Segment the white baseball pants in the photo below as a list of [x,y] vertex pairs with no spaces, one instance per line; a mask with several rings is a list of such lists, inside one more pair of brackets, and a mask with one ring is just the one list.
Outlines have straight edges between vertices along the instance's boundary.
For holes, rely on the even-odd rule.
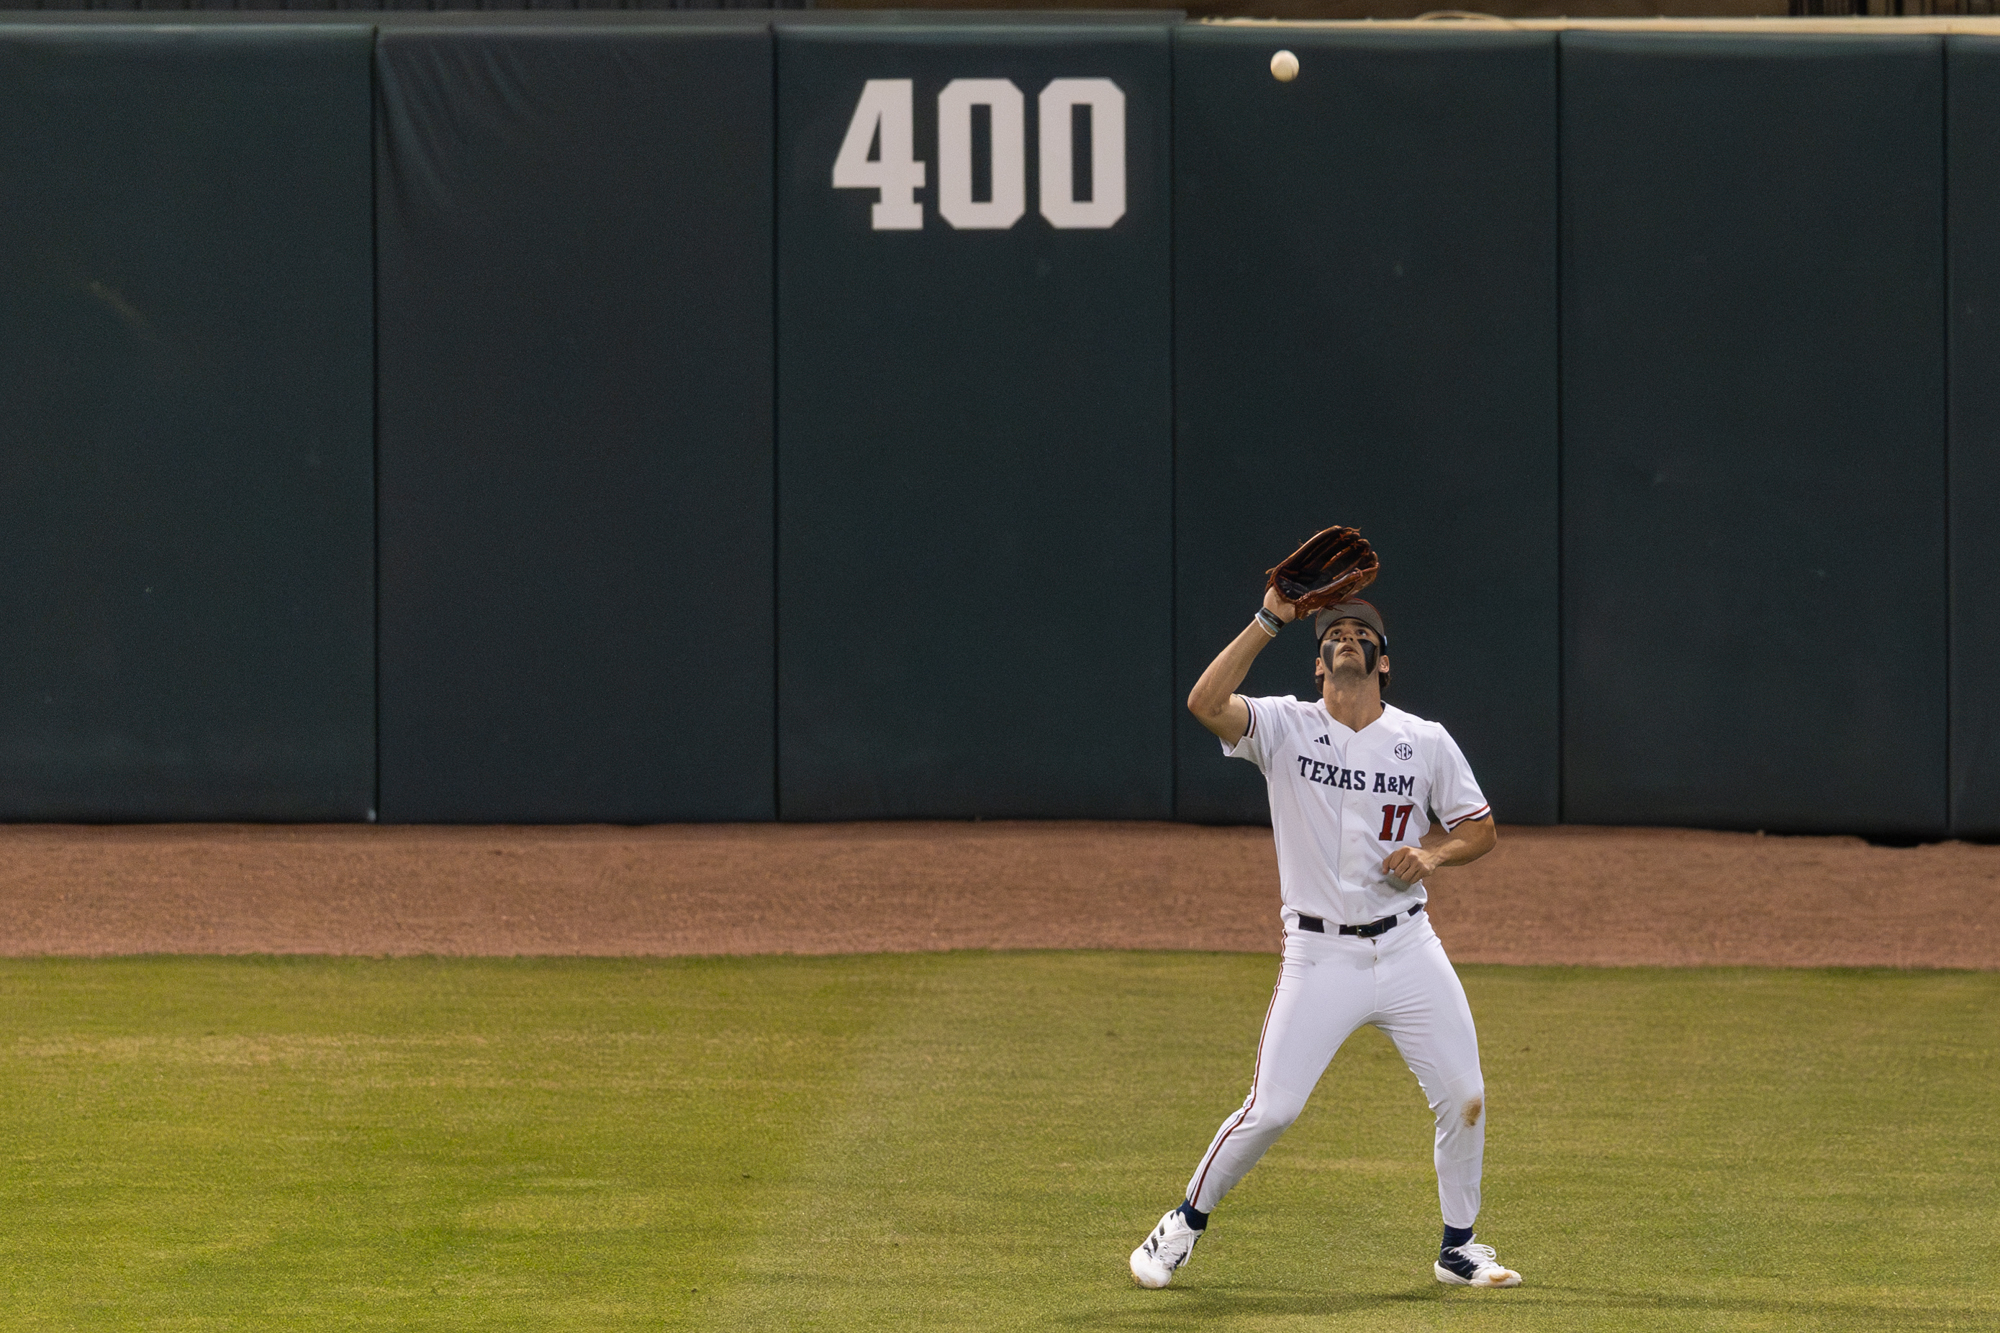
[[1288,911],[1283,962],[1259,1043],[1251,1093],[1241,1108],[1223,1122],[1189,1183],[1187,1197],[1198,1211],[1210,1212],[1296,1119],[1337,1049],[1360,1025],[1374,1024],[1390,1038],[1418,1080],[1436,1119],[1434,1158],[1444,1223],[1454,1227],[1472,1227],[1478,1212],[1486,1121],[1476,1033],[1464,991],[1425,913],[1371,939],[1301,931]]

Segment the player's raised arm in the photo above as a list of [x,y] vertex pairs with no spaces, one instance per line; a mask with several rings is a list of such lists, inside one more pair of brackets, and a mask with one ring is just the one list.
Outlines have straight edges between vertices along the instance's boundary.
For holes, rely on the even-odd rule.
[[1233,746],[1242,738],[1250,722],[1249,706],[1236,693],[1257,655],[1275,638],[1275,632],[1265,627],[1261,617],[1268,614],[1280,624],[1292,622],[1298,609],[1272,589],[1266,589],[1263,611],[1214,659],[1199,679],[1188,697],[1188,709],[1203,725],[1226,744]]

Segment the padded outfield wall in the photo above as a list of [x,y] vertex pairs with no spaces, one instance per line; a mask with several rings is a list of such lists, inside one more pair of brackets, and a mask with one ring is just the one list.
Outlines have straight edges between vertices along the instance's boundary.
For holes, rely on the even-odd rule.
[[[483,822],[1045,817],[1261,820],[1256,773],[1226,760],[1179,704],[1205,661],[1250,615],[1265,565],[1326,521],[1358,522],[1382,548],[1397,703],[1452,727],[1504,820],[1675,824],[1916,837],[2000,835],[2000,407],[2000,245],[2000,37],[1919,25],[1181,25],[1164,16],[732,14],[181,16],[168,28],[108,15],[0,20],[0,273],[0,469],[0,817],[19,819],[365,819]],[[1305,690],[1312,656],[1302,634],[1269,650],[1247,688]],[[1266,72],[1281,45],[1302,59],[1293,83]]]

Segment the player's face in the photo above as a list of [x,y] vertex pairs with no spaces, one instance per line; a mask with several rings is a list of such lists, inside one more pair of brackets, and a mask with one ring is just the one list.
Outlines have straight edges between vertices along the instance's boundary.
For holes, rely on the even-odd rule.
[[[1332,657],[1331,664],[1334,675],[1342,677],[1363,677],[1367,672],[1367,656],[1360,647],[1363,642],[1375,645],[1380,650],[1380,638],[1372,629],[1357,619],[1341,619],[1331,626],[1322,642],[1323,651],[1321,665],[1325,667],[1325,648],[1330,645]],[[1378,651],[1377,671],[1380,669],[1380,656]]]
[[1353,671],[1362,672],[1366,657],[1359,645],[1365,641],[1380,647],[1380,637],[1360,620],[1342,619],[1330,627],[1325,642],[1334,644],[1334,667],[1336,671],[1346,670],[1351,662]]

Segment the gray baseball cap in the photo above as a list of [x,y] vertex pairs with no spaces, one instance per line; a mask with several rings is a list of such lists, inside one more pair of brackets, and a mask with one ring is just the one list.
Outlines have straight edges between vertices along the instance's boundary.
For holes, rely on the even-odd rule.
[[1330,606],[1316,613],[1314,623],[1316,641],[1321,641],[1333,624],[1339,620],[1350,618],[1355,619],[1374,630],[1384,649],[1388,646],[1386,631],[1379,611],[1368,601],[1357,598]]

